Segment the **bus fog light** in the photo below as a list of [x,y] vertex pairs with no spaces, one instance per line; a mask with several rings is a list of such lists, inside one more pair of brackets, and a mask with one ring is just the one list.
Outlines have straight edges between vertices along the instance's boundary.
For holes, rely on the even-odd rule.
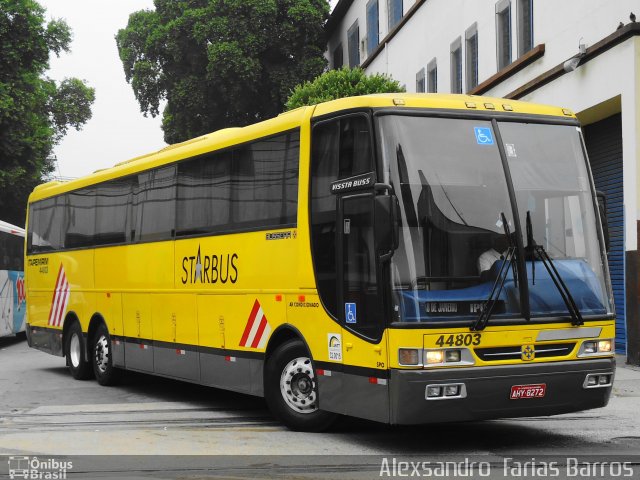
[[599,376],[599,384],[602,385],[606,385],[610,383],[610,376],[608,375],[603,375]]
[[449,385],[444,387],[444,395],[449,397],[454,396],[459,396],[460,394],[460,385]]
[[442,350],[429,350],[431,351],[426,351],[426,363],[429,364],[439,364],[443,363],[444,358],[444,354]]
[[589,376],[587,379],[587,386],[595,386],[598,382],[598,377],[596,376]]
[[428,399],[429,398],[434,398],[441,397],[443,393],[443,391],[442,387],[438,386],[428,386],[426,391]]
[[399,350],[399,361],[400,365],[408,365],[406,366],[419,365],[420,361],[419,349],[401,348]]
[[607,353],[612,351],[612,344],[611,340],[602,340],[598,342],[597,347],[597,351],[600,352]]
[[453,362],[457,363],[461,361],[461,351],[459,350],[449,350],[445,351],[445,362]]
[[598,350],[598,343],[594,341],[587,341],[589,342],[584,342],[583,347],[583,353],[588,354],[592,354],[597,352]]

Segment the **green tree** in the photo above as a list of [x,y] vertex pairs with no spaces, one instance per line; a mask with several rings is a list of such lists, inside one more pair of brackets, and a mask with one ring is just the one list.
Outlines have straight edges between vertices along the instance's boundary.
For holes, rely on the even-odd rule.
[[0,0],[0,219],[19,225],[24,225],[26,203],[29,193],[54,167],[50,159],[53,148],[71,126],[78,130],[91,116],[90,107],[94,100],[94,90],[80,80],[73,78],[57,83],[44,75],[49,66],[50,53],[56,55],[69,50],[71,32],[67,24],[61,20],[45,21],[45,10],[34,0]]
[[380,74],[367,75],[362,68],[354,68],[345,67],[341,69],[327,71],[313,80],[297,85],[291,93],[285,105],[288,111],[302,106],[306,106],[346,97],[380,93],[398,93],[406,91],[397,81],[386,75]]
[[174,143],[229,126],[244,126],[280,114],[288,94],[296,84],[320,74],[327,64],[323,54],[326,46],[323,25],[328,15],[328,0],[155,0],[155,10],[135,12],[130,16],[127,27],[118,32],[116,40],[127,80],[131,85],[143,113],[157,116],[163,103],[163,127],[165,142]]

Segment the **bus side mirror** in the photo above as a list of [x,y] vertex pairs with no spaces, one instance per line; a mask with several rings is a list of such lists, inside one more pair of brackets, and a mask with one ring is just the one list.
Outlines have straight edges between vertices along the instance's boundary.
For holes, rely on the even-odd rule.
[[599,214],[603,231],[606,252],[609,253],[610,251],[610,237],[608,221],[607,214],[607,201],[606,196],[602,191],[597,191],[596,194],[597,201]]
[[396,195],[379,195],[374,197],[374,215],[374,228],[377,248],[380,253],[380,260],[385,261],[389,260],[399,245],[399,207]]

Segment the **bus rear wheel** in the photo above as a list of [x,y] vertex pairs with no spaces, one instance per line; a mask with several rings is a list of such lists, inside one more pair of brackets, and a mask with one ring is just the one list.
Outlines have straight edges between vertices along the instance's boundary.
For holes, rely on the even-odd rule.
[[99,384],[105,386],[113,385],[117,383],[119,379],[121,371],[113,366],[113,355],[112,344],[107,327],[102,323],[93,336],[91,353],[92,365],[95,377]]
[[78,380],[85,380],[91,378],[92,374],[92,371],[90,363],[84,359],[85,346],[83,334],[80,325],[77,321],[74,321],[66,335],[66,346],[65,344],[66,359],[71,375]]
[[318,395],[316,379],[312,362],[303,343],[298,340],[291,340],[278,347],[268,359],[265,370],[265,398],[272,413],[290,429],[298,431],[321,431],[329,428],[337,416],[333,413],[320,410],[318,406]]

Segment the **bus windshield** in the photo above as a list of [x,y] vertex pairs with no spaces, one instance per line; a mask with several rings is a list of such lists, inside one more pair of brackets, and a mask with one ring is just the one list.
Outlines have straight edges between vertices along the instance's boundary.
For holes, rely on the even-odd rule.
[[[525,253],[529,249],[516,247],[533,243],[544,248],[583,316],[609,314],[612,310],[611,289],[607,283],[605,255],[598,235],[592,191],[579,131],[575,126],[499,122],[497,131],[488,120],[456,119],[387,115],[378,118],[386,181],[393,186],[400,205],[400,242],[391,262],[391,278],[397,322],[427,322],[435,320],[468,321],[477,318],[496,284],[500,284],[495,294],[492,318],[541,317],[567,317],[567,306],[541,258]],[[504,167],[497,141],[501,136],[510,180]],[[521,291],[528,292],[528,308],[521,301]],[[524,258],[524,268],[517,268],[516,257]],[[514,219],[514,207],[519,217],[520,229]],[[510,198],[509,187],[514,191],[515,199]],[[528,223],[530,235],[525,234]]]

